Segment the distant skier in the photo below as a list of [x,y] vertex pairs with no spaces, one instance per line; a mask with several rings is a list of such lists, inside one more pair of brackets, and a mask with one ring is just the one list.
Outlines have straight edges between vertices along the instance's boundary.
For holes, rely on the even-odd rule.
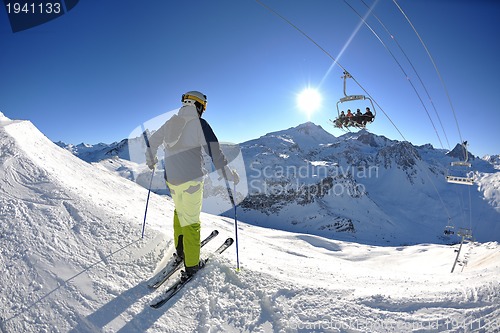
[[184,261],[186,278],[192,275],[205,263],[200,261],[200,218],[203,196],[203,178],[205,174],[203,163],[202,147],[210,157],[220,175],[236,184],[239,180],[238,174],[227,166],[228,162],[221,150],[218,140],[208,122],[201,117],[207,106],[207,100],[205,95],[197,91],[190,91],[182,95],[182,106],[177,115],[175,115],[164,124],[149,138],[150,150],[146,152],[146,162],[149,168],[153,170],[158,160],[156,156],[158,147],[163,145],[165,152],[166,183],[169,188],[175,205],[174,216],[174,240],[176,251],[173,260]]

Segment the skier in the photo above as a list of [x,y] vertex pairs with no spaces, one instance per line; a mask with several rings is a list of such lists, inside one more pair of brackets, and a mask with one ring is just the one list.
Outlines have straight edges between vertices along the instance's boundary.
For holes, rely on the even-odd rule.
[[197,91],[190,91],[182,95],[181,101],[183,105],[176,116],[175,115],[159,128],[149,139],[150,148],[146,153],[146,162],[149,168],[153,170],[158,160],[156,156],[158,147],[163,144],[165,153],[166,182],[169,189],[175,205],[174,216],[174,242],[176,250],[173,257],[177,262],[184,261],[185,269],[182,277],[187,278],[197,272],[205,264],[200,259],[200,218],[203,196],[203,178],[205,174],[203,164],[202,147],[210,157],[219,174],[226,179],[237,184],[239,180],[238,173],[227,166],[228,162],[221,150],[216,136],[207,121],[201,117],[207,106],[207,100],[205,95]]

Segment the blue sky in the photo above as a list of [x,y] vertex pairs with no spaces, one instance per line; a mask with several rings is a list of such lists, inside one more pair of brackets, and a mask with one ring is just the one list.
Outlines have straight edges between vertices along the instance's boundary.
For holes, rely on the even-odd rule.
[[[208,96],[208,108],[205,116],[221,141],[242,142],[275,131],[295,126],[308,120],[308,116],[297,107],[296,97],[307,86],[316,87],[323,97],[322,105],[309,119],[337,136],[344,133],[330,125],[329,120],[337,116],[336,103],[342,95],[342,70],[322,51],[296,30],[255,1],[247,0],[234,1],[226,0],[178,2],[154,0],[146,1],[107,0],[103,1],[82,1],[66,14],[45,24],[17,33],[11,31],[4,8],[0,9],[0,111],[12,119],[28,119],[53,141],[96,143],[117,141],[128,136],[131,131],[146,120],[180,107],[180,95],[189,90],[200,90]],[[377,109],[377,119],[368,129],[374,133],[402,141],[391,120],[408,141],[418,144],[430,143],[437,147],[452,148],[460,140],[454,116],[445,90],[425,50],[409,24],[391,0],[364,0],[392,33],[417,70],[441,119],[442,127],[426,94],[409,63],[372,14],[366,19],[408,74],[409,80],[388,51],[365,25],[360,27],[360,18],[347,3],[364,15],[368,10],[361,0],[332,1],[266,0],[266,4],[295,24],[346,68],[377,102],[390,119]],[[472,153],[480,156],[500,153],[498,122],[500,77],[500,44],[496,41],[500,32],[500,5],[497,1],[399,0],[399,4],[412,22],[433,57],[447,88],[459,125],[462,138],[468,140]],[[348,82],[348,94],[364,93],[352,82]],[[413,82],[423,103],[408,82]],[[433,127],[425,108],[434,122]]]

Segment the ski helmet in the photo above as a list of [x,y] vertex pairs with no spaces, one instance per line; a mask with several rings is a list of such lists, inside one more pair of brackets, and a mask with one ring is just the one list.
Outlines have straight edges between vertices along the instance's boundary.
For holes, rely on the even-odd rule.
[[[201,112],[205,111],[207,106],[207,96],[198,91],[189,91],[182,95],[182,99],[181,100],[184,105],[194,104],[201,107]],[[199,103],[199,105],[195,104]]]

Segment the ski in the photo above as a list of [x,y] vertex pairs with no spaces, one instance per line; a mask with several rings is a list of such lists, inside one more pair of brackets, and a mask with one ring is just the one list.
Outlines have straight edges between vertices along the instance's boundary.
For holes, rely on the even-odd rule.
[[[174,262],[176,260],[170,260],[166,265],[156,276],[152,278],[148,284],[149,288],[156,289],[162,285],[166,281],[177,271],[182,267],[183,261]],[[199,244],[201,248],[218,235],[219,231],[215,230],[208,236]]]
[[[166,303],[184,287],[188,282],[192,280],[195,275],[191,275],[186,279],[180,279],[176,281],[173,285],[166,290],[164,296],[156,300],[157,301],[149,306],[156,309],[160,307]],[[228,238],[217,250],[213,252],[211,256],[205,259],[205,265],[212,256],[221,254],[228,248],[232,245],[234,241],[232,238]],[[201,269],[206,266],[203,266]]]

